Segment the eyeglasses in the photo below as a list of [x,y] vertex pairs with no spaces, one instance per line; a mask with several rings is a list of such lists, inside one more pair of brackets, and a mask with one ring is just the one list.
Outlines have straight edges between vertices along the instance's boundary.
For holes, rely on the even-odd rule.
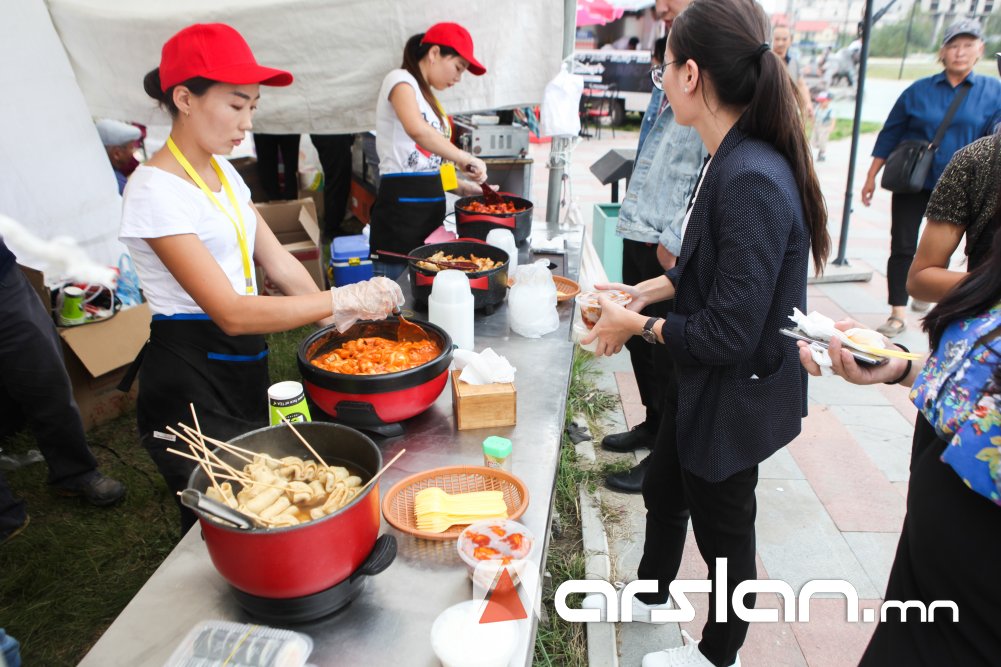
[[663,80],[664,72],[667,66],[676,64],[682,61],[679,60],[676,60],[667,62],[660,66],[651,68],[650,73],[651,80],[654,86],[659,90],[663,90]]

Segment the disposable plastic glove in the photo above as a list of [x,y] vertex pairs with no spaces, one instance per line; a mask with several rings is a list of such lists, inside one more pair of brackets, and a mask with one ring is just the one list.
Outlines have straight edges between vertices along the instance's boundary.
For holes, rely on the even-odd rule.
[[395,282],[385,277],[376,277],[369,280],[331,289],[332,305],[332,313],[337,330],[343,333],[359,320],[370,320],[383,319],[396,309],[404,304],[404,298],[400,286]]

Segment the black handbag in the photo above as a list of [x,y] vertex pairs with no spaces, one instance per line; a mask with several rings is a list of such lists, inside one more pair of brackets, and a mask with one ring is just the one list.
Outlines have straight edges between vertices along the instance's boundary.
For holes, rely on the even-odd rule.
[[931,143],[918,139],[906,140],[899,143],[886,160],[881,181],[881,187],[894,193],[903,194],[916,193],[923,190],[937,150],[955,114],[970,90],[971,84],[965,80],[962,88],[955,96]]

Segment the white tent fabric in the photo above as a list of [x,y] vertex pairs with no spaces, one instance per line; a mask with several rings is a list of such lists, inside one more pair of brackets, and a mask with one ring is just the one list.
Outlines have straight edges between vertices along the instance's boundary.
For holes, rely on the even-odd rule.
[[[42,0],[27,0],[0,3],[0,84],[6,95],[0,107],[0,204],[0,211],[44,239],[62,236],[73,238],[94,261],[115,266],[124,248],[116,239],[121,207],[116,181],[86,104]],[[11,241],[12,250],[35,268],[44,268],[27,258],[28,252]]]
[[461,3],[430,0],[138,0],[47,0],[52,20],[64,45],[92,115],[158,124],[166,122],[142,89],[142,77],[158,64],[161,44],[172,34],[189,23],[226,22],[241,31],[262,64],[291,70],[297,79],[291,87],[264,89],[254,130],[275,133],[345,133],[374,129],[375,98],[385,73],[400,64],[406,38],[439,21],[456,21],[471,30],[477,58],[489,71],[482,77],[466,75],[458,86],[439,95],[448,113],[539,103],[546,82],[557,73],[562,55],[563,0],[471,0]]

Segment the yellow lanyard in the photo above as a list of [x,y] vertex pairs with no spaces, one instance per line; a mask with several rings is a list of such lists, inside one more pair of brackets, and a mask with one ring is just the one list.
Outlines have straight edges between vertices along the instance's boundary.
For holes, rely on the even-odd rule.
[[446,139],[451,140],[452,129],[448,119],[448,115],[441,103],[435,97],[435,103],[442,116],[442,133]]
[[168,137],[167,146],[169,150],[191,179],[226,216],[232,224],[235,230],[240,250],[247,294],[255,295],[251,261],[246,231],[241,210],[234,193],[221,168],[217,163],[214,157],[211,158],[211,165],[218,177],[236,215],[235,219],[222,205],[200,176],[173,141],[171,137]]

